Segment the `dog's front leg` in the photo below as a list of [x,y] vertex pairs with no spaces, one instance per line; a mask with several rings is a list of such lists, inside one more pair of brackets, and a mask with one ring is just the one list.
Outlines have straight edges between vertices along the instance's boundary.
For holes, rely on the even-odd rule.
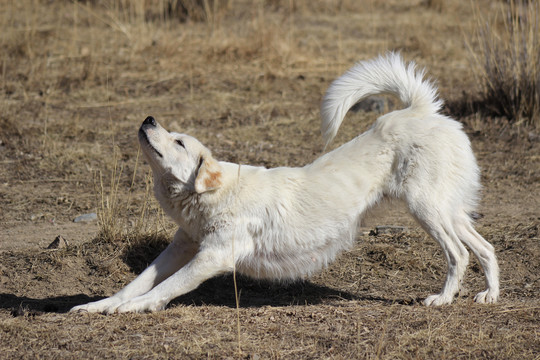
[[220,274],[232,271],[233,267],[232,253],[226,251],[222,248],[209,248],[200,250],[191,261],[175,273],[148,292],[140,296],[130,300],[119,306],[116,311],[121,313],[128,312],[141,312],[162,310],[172,300],[177,297],[193,290],[206,280]]
[[191,260],[198,250],[198,244],[192,241],[186,233],[180,229],[175,235],[173,242],[154,260],[150,266],[146,269],[135,279],[123,289],[111,297],[98,301],[74,307],[69,311],[74,312],[82,312],[80,311],[110,313],[115,312],[118,306],[149,291],[183,266]]

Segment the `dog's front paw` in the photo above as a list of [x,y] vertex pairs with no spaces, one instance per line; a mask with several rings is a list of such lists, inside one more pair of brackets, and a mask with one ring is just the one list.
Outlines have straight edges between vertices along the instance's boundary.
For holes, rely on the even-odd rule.
[[425,306],[437,306],[449,304],[453,301],[453,297],[449,296],[447,296],[444,294],[435,294],[437,295],[432,295],[426,298],[423,302]]
[[475,296],[474,301],[478,303],[495,303],[498,301],[499,295],[499,291],[488,288],[488,289],[479,293]]
[[147,296],[140,296],[124,303],[117,307],[116,312],[121,313],[133,313],[152,312],[162,310],[164,309],[167,303],[165,302],[156,300],[151,297]]
[[105,299],[73,307],[69,312],[78,312],[99,313],[113,313],[116,309],[121,303],[121,300],[111,297]]

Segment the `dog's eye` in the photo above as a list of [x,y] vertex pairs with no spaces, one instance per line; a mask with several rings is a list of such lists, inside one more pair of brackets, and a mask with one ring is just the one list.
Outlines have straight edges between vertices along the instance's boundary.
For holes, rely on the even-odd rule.
[[184,148],[185,148],[183,141],[179,139],[177,139],[175,140],[177,144]]

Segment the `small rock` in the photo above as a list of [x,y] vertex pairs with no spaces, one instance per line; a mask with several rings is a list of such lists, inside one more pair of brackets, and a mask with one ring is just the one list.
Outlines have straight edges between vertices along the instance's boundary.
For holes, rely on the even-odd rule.
[[371,236],[375,236],[383,234],[392,234],[392,235],[405,233],[408,232],[408,228],[403,226],[376,226],[374,230],[371,230],[370,234]]
[[57,249],[66,248],[68,245],[68,243],[61,235],[57,236],[53,242],[51,242],[47,248],[48,249]]
[[483,218],[484,216],[484,214],[479,213],[475,212],[471,212],[470,215],[470,217],[474,220],[478,220]]
[[44,218],[44,214],[42,213],[38,213],[40,214],[33,214],[30,216],[30,220],[33,221],[39,220]]
[[73,220],[75,223],[82,222],[91,222],[97,220],[97,218],[98,218],[96,213],[88,213],[90,214],[86,214],[78,216]]

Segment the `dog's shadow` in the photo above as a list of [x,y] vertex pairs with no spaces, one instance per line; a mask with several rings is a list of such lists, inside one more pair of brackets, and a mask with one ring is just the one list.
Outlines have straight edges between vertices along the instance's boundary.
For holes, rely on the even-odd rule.
[[[400,303],[407,304],[409,302],[363,295],[359,295],[306,281],[299,281],[291,283],[284,283],[254,280],[237,274],[237,291],[240,307],[245,308],[251,307],[305,305],[314,305],[339,300],[363,300],[374,301],[387,304]],[[9,310],[13,316],[33,316],[48,312],[64,313],[74,306],[103,299],[99,296],[89,296],[82,294],[67,296],[60,296],[40,299],[4,293],[0,293],[0,309]],[[208,280],[192,291],[173,300],[170,305],[201,306],[205,305],[236,307],[235,280],[233,275],[229,274]],[[153,239],[153,241],[140,242],[127,248],[123,255],[123,260],[131,269],[135,273],[139,274],[167,246],[167,240]]]
[[[243,277],[237,277],[237,285],[240,307],[244,308],[251,307],[301,305],[319,304],[334,299],[342,299],[349,300],[356,299],[355,295],[340,291],[327,287],[317,285],[308,281],[285,284],[258,281]],[[12,316],[34,316],[49,312],[64,313],[74,306],[102,299],[104,297],[92,297],[83,294],[45,298],[41,299],[4,293],[0,293],[0,309],[8,310]],[[175,299],[170,304],[174,306],[180,305],[191,306],[219,306],[236,307],[236,300],[233,274],[214,278],[203,283],[196,290]]]
[[[243,308],[250,307],[299,305],[313,305],[338,299],[347,300],[358,299],[355,295],[328,287],[315,284],[309,281],[300,281],[287,284],[265,281],[260,281],[237,275],[237,292],[239,300],[239,306]],[[236,307],[236,300],[234,279],[233,274],[214,278],[207,281],[195,290],[172,301],[173,306],[178,304],[199,306],[210,305]]]
[[60,296],[40,299],[23,296],[17,296],[13,294],[4,293],[0,293],[0,308],[9,311],[13,317],[22,316],[34,316],[49,312],[63,313],[69,311],[70,308],[76,305],[99,300],[103,297],[93,297],[82,294],[67,296]]

